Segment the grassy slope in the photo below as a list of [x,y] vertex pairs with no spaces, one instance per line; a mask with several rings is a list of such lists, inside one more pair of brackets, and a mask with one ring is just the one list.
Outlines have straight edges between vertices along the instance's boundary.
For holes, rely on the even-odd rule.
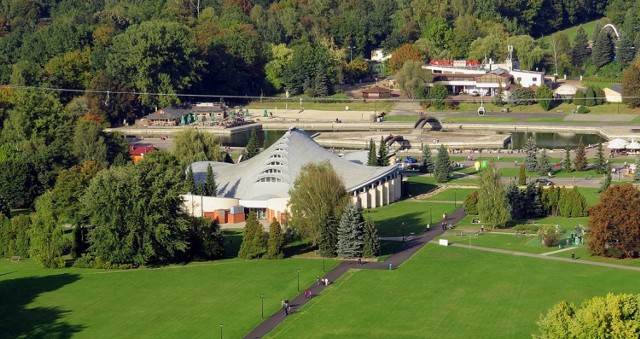
[[[47,331],[52,338],[54,333],[70,334],[77,331],[76,336],[89,338],[104,337],[154,338],[159,337],[191,338],[210,337],[212,333],[219,333],[219,323],[225,324],[223,330],[226,337],[239,338],[261,322],[260,313],[260,294],[264,293],[265,317],[279,310],[281,300],[297,295],[297,280],[296,269],[300,268],[300,282],[301,288],[311,285],[322,272],[322,263],[318,260],[289,259],[269,261],[265,260],[247,261],[235,259],[203,263],[195,263],[184,266],[172,266],[156,269],[143,269],[127,271],[104,271],[85,269],[44,270],[39,268],[30,260],[15,263],[0,261],[0,291],[0,333],[7,337],[32,336],[39,331]],[[327,269],[335,265],[336,261],[326,260]]]
[[437,338],[525,338],[536,332],[536,322],[540,314],[559,301],[579,302],[586,298],[611,292],[640,293],[640,287],[637,283],[640,273],[636,272],[559,262],[542,261],[538,259],[474,251],[460,248],[429,245],[396,271],[352,271],[273,331],[268,337],[287,338],[331,338],[338,337],[361,338],[399,337],[406,338],[428,337]]
[[[595,20],[582,24],[582,25],[586,33],[588,38],[591,39],[597,23],[600,19],[597,20]],[[567,36],[570,42],[574,41],[577,34],[578,29],[580,25],[578,25],[566,29],[559,32],[564,32]],[[544,36],[536,40],[539,42],[543,42],[548,43],[549,39],[549,36]]]

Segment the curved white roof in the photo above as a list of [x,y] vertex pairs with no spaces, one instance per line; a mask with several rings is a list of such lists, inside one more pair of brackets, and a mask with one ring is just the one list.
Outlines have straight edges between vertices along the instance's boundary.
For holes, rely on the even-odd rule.
[[559,95],[575,95],[578,89],[575,85],[564,84],[560,86],[554,91],[554,94]]
[[219,197],[232,197],[245,200],[263,200],[288,197],[295,180],[304,164],[328,160],[343,182],[348,192],[352,192],[381,178],[399,172],[399,168],[396,164],[385,167],[375,167],[357,164],[330,152],[318,144],[302,130],[291,129],[272,145],[253,158],[237,164],[205,161],[192,163],[192,167],[196,181],[203,181],[206,177],[207,166],[210,164],[216,176]]

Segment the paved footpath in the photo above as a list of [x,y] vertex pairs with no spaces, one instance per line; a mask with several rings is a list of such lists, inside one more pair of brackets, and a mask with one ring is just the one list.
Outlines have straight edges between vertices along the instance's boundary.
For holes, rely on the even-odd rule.
[[[332,283],[350,269],[367,269],[388,270],[390,267],[395,269],[412,256],[427,243],[436,237],[444,233],[442,222],[455,224],[461,220],[465,215],[463,208],[459,208],[445,220],[434,225],[431,229],[415,236],[407,241],[400,251],[394,254],[383,262],[362,262],[361,266],[355,261],[343,261],[331,271],[321,278],[327,278]],[[284,321],[286,317],[281,309],[265,320],[244,337],[247,338],[260,338],[267,334],[279,324]],[[290,301],[292,312],[296,312],[310,300],[305,297],[303,292]],[[319,295],[325,289],[324,285],[314,284],[306,289],[311,291],[313,296]]]
[[470,245],[456,244],[451,244],[451,246],[498,253],[542,259],[558,261],[569,262],[580,264],[613,268],[637,271],[640,271],[640,267],[622,265],[614,264],[592,261],[587,261],[576,259],[549,256],[541,254],[537,254],[515,251],[491,248],[482,247]]

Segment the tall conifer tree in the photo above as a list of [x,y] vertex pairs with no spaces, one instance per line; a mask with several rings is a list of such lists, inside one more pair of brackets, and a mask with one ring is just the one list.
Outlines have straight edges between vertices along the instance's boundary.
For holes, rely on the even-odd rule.
[[371,137],[370,139],[368,152],[367,165],[370,166],[377,166],[378,161],[377,160],[376,146],[375,143]]
[[441,144],[438,150],[438,154],[436,159],[435,170],[435,174],[436,182],[441,183],[447,182],[451,180],[451,175],[452,171],[450,158],[447,150],[443,144]]
[[582,140],[582,138],[580,138],[574,161],[574,166],[576,171],[582,171],[586,169],[587,165],[586,152],[584,144]]

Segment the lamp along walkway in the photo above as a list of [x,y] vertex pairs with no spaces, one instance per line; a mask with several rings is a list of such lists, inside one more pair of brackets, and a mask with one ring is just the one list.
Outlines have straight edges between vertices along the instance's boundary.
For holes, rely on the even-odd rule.
[[[326,278],[332,283],[334,282],[350,269],[373,269],[382,270],[395,269],[400,265],[407,260],[426,244],[438,236],[444,233],[443,227],[443,223],[450,224],[456,224],[466,215],[463,208],[459,208],[444,220],[431,226],[430,231],[425,231],[408,239],[398,252],[394,254],[382,262],[365,262],[364,260],[360,266],[357,261],[343,261],[336,267],[325,275],[320,277],[321,281]],[[247,334],[244,338],[261,338],[272,330],[279,324],[285,320],[286,316],[282,310],[278,310],[272,315]],[[312,298],[306,298],[303,292],[291,300],[289,304],[292,308],[292,312],[296,311],[306,304]],[[312,296],[319,295],[326,287],[323,283],[315,284],[305,289],[311,291]]]

